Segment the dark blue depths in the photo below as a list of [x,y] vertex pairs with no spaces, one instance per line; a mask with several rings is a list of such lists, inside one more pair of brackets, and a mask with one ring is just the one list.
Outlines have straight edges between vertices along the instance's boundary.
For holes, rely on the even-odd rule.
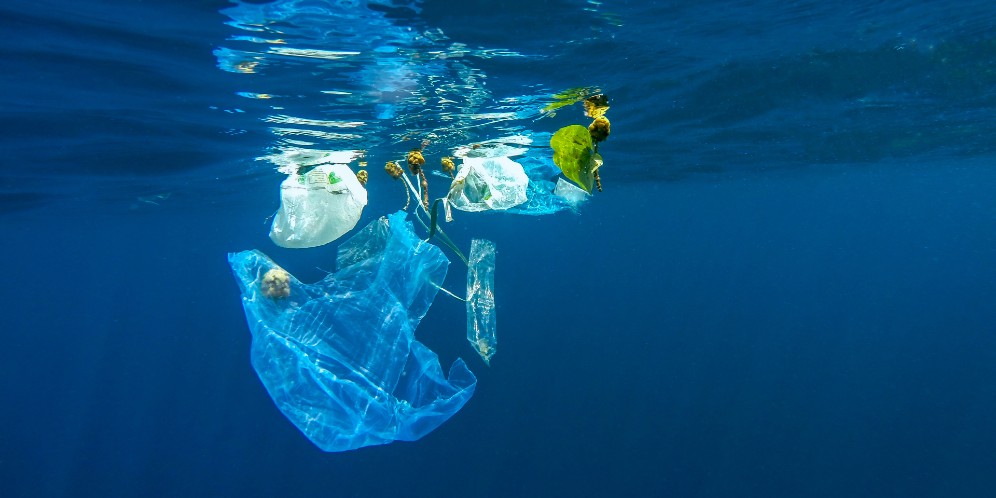
[[[259,247],[299,278],[314,282],[334,268],[335,244],[306,252],[275,248],[265,233],[281,175],[255,168],[253,160],[271,139],[250,106],[232,95],[242,81],[216,70],[211,51],[228,36],[218,5],[127,6],[111,3],[4,7],[3,26],[25,35],[3,48],[4,77],[3,260],[0,396],[0,493],[4,496],[827,496],[986,496],[994,488],[996,380],[996,184],[986,75],[972,72],[991,58],[990,41],[974,31],[992,21],[968,2],[947,10],[942,24],[963,30],[917,25],[925,13],[896,2],[856,13],[868,37],[829,47],[819,32],[842,32],[849,24],[787,11],[737,12],[744,25],[679,4],[621,3],[613,6],[653,49],[627,52],[635,60],[660,62],[650,68],[593,56],[585,64],[614,73],[613,136],[603,147],[605,189],[575,215],[459,217],[449,232],[465,248],[475,236],[496,241],[500,351],[486,368],[466,344],[464,304],[440,295],[418,328],[417,338],[439,354],[443,366],[462,356],[479,379],[476,394],[451,420],[421,440],[328,455],[316,449],[278,412],[249,364],[250,337],[225,254]],[[918,44],[947,42],[956,72],[927,56],[895,59],[877,33],[905,25],[919,28]],[[480,45],[516,45],[499,30],[456,28],[475,13],[428,2],[421,18]],[[519,89],[540,79],[555,90],[589,80],[540,72],[498,60],[486,64],[494,87]],[[374,191],[359,227],[400,207],[390,183]],[[105,66],[45,50],[77,44]],[[823,91],[800,85],[832,75],[827,66],[850,71]],[[574,3],[517,6],[545,19]],[[829,52],[778,56],[789,41]],[[517,46],[524,51],[545,46],[543,37],[522,35]],[[445,285],[460,289],[465,275],[453,267]],[[682,78],[652,77],[683,65],[692,66]],[[549,132],[571,116],[529,124]],[[645,92],[660,92],[662,106],[648,111]],[[672,30],[649,35],[650,17]],[[517,19],[506,13],[494,21],[509,30]],[[898,78],[881,70],[883,60],[896,62]],[[56,78],[79,63],[78,78]],[[869,86],[849,95],[847,80]],[[764,73],[773,62],[794,70]],[[765,22],[784,28],[782,39]]]

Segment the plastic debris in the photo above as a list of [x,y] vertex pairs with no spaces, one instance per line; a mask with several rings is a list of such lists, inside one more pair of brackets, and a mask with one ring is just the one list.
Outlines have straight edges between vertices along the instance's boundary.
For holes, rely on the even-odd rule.
[[447,199],[453,208],[465,211],[505,210],[526,202],[526,192],[529,180],[521,164],[506,157],[466,157],[451,185]]
[[321,164],[307,170],[304,174],[292,173],[281,183],[281,205],[273,220],[270,237],[277,246],[289,248],[308,248],[326,244],[337,239],[355,227],[367,202],[367,192],[346,164]]
[[[555,166],[549,157],[540,157],[526,156],[520,160],[530,180],[527,190],[527,201],[506,211],[511,214],[532,215],[547,215],[566,210],[578,211],[580,206],[591,196],[567,181],[558,178],[560,170]],[[579,193],[583,195],[581,202],[575,195]],[[560,185],[566,183],[566,188]]]
[[[528,180],[525,192],[526,201],[502,211],[509,214],[530,215],[546,215],[568,210],[577,212],[583,201],[576,197],[576,193],[565,187],[557,191],[560,183],[557,179],[561,172],[545,150],[529,147],[530,144],[549,142],[552,137],[551,133],[535,132],[528,136],[522,135],[507,136],[489,141],[457,148],[453,154],[463,160],[480,161],[490,158],[502,161],[513,160],[521,166]],[[448,199],[443,208],[448,210],[451,204]],[[585,193],[585,200],[590,196]]]
[[558,178],[557,184],[553,191],[554,195],[562,199],[575,211],[584,203],[590,199],[591,195],[580,188],[562,178]]
[[434,430],[452,416],[472,397],[477,379],[460,358],[455,361],[445,377],[436,354],[414,338],[414,331],[438,292],[438,284],[444,280],[449,262],[439,248],[417,238],[403,211],[371,223],[339,247],[336,272],[313,284],[304,284],[286,272],[288,292],[273,296],[265,275],[280,267],[258,250],[229,254],[229,261],[241,289],[244,309],[253,338],[251,353],[253,367],[280,411],[319,448],[326,451],[342,451],[399,440],[414,441]]
[[491,241],[480,239],[473,239],[471,246],[470,253],[468,257],[467,292],[466,306],[467,312],[467,339],[485,362],[489,364],[491,357],[495,354],[497,345],[496,332],[496,318],[494,294],[495,247]]

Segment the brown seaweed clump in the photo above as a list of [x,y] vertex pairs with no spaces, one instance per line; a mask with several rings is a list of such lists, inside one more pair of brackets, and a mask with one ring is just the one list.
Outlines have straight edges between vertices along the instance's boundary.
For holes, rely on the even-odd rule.
[[421,190],[422,190],[422,204],[427,212],[429,208],[429,199],[427,178],[422,167],[426,163],[421,149],[413,149],[407,153],[407,161],[410,171],[419,178]]
[[444,172],[448,173],[454,179],[455,165],[452,157],[442,157],[441,162],[441,167]]
[[385,165],[385,170],[392,178],[396,180],[400,178],[403,174],[403,170],[401,166],[397,164],[397,162],[392,161],[388,161]]
[[[400,179],[404,173],[403,169],[396,161],[388,161],[385,165],[385,171],[395,180]],[[411,195],[406,184],[402,184],[402,188],[406,196],[406,203],[403,209],[407,211],[410,205]]]
[[407,153],[407,163],[411,172],[416,175],[419,175],[422,171],[422,166],[426,163],[422,153],[421,149],[413,149]]
[[593,142],[597,143],[606,140],[610,133],[610,122],[606,117],[600,116],[593,121],[588,128],[590,134]]
[[264,296],[273,299],[282,299],[290,296],[290,274],[281,268],[272,268],[264,274],[261,284],[261,290]]

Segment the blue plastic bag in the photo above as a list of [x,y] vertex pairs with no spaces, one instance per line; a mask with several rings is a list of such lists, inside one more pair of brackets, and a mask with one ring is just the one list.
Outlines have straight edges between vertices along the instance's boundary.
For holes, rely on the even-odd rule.
[[339,247],[336,272],[313,284],[302,284],[258,250],[229,254],[229,261],[241,289],[244,309],[253,338],[251,354],[253,367],[280,411],[323,451],[342,451],[400,440],[414,441],[434,430],[464,406],[475,390],[476,378],[460,358],[455,361],[446,377],[435,353],[413,338],[415,329],[427,311],[445,277],[449,262],[439,248],[417,238],[403,211],[371,223]]

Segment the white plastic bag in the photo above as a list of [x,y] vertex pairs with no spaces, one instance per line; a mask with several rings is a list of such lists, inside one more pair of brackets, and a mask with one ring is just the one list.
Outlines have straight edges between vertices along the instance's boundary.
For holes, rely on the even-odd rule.
[[465,211],[504,210],[523,203],[527,200],[526,191],[529,181],[522,165],[506,157],[482,158],[463,158],[463,163],[451,185],[447,200],[454,208]]
[[324,245],[341,237],[356,225],[367,202],[367,192],[346,164],[320,164],[302,175],[295,173],[289,175],[281,184],[281,205],[273,220],[269,237],[279,246],[289,248],[306,248]]

